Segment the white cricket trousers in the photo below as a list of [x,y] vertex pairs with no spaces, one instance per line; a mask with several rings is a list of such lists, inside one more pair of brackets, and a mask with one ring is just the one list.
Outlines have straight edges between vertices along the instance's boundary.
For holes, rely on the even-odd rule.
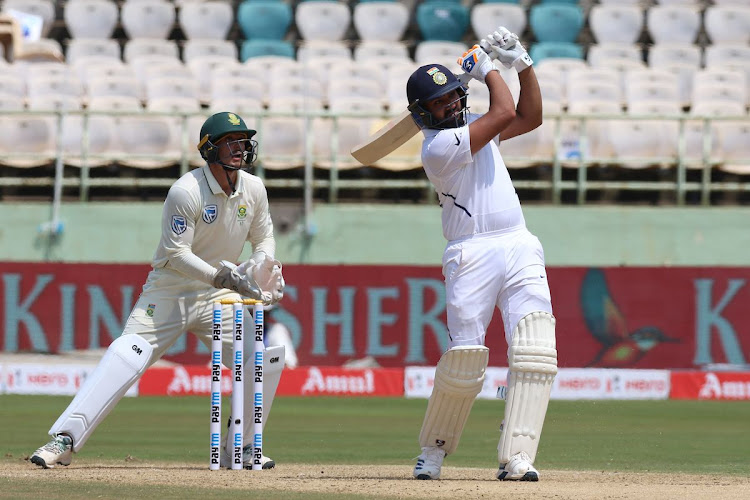
[[446,288],[447,323],[450,337],[448,348],[461,345],[484,345],[486,331],[496,307],[501,311],[507,344],[511,344],[513,332],[521,319],[528,314],[537,311],[552,313],[551,299],[545,267],[543,250],[540,241],[524,227],[475,235],[448,242],[443,257],[443,272]]
[[[141,295],[133,308],[124,328],[123,335],[138,334],[150,343],[154,350],[150,364],[161,358],[178,340],[185,342],[184,334],[189,331],[197,336],[207,347],[207,361],[210,351],[213,321],[213,304],[215,300],[227,298],[240,298],[237,293],[224,289],[220,290],[208,285],[184,277],[173,271],[164,269],[156,269],[149,274]],[[233,361],[232,339],[233,325],[232,305],[225,305],[222,316],[222,337],[223,342],[222,358],[225,363]],[[245,352],[245,359],[250,354]]]

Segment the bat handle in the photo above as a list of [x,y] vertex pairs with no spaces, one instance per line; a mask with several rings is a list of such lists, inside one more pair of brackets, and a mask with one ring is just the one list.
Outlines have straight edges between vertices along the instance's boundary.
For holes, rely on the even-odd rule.
[[[479,44],[482,49],[487,53],[492,60],[495,60],[497,57],[495,52],[491,50],[489,43],[484,39],[482,39]],[[473,79],[469,74],[464,72],[463,74],[457,75],[457,77],[461,83],[465,86]]]

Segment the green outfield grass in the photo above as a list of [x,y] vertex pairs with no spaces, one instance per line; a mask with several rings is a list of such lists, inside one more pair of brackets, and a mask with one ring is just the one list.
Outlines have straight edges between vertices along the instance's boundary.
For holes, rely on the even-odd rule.
[[[551,401],[536,464],[539,469],[614,471],[693,472],[750,476],[750,402],[640,401],[627,402],[613,401]],[[386,464],[411,466],[419,452],[417,439],[427,400],[379,398],[277,398],[264,439],[264,451],[279,463],[337,464]],[[142,397],[123,399],[75,458],[104,461],[141,460],[207,464],[209,397]],[[46,431],[72,398],[66,397],[0,395],[0,417],[2,461],[16,461],[26,457],[47,440]],[[479,400],[475,405],[457,451],[445,464],[492,469],[497,466],[496,448],[503,404],[498,401]],[[225,397],[225,416],[229,402]]]

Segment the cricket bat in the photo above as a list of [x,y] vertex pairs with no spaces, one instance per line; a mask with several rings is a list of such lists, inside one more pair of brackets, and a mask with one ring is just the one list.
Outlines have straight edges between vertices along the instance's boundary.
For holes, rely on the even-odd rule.
[[[405,110],[381,128],[364,142],[354,147],[351,151],[351,155],[358,161],[364,165],[370,165],[396,150],[419,132],[420,128],[414,120],[410,112]],[[464,86],[472,79],[466,72],[457,76]],[[482,48],[494,59],[494,53],[483,43]]]

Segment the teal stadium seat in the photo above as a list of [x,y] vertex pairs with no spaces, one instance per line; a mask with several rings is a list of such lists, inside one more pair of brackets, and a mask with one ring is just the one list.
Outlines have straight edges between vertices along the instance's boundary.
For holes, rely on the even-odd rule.
[[584,24],[584,16],[583,11],[578,5],[554,4],[539,4],[531,7],[529,18],[529,23],[534,34],[538,42],[575,42]]
[[240,59],[243,62],[253,57],[264,56],[275,56],[295,58],[295,52],[294,47],[291,42],[280,40],[258,40],[245,40],[242,44],[240,50]]
[[416,12],[416,20],[423,40],[428,41],[452,41],[456,42],[461,40],[469,27],[469,9],[462,4],[442,1],[436,1],[434,2],[422,3],[418,5]]
[[284,2],[271,0],[245,0],[237,8],[237,22],[247,40],[261,39],[266,40],[283,40],[293,20],[293,13],[290,5]]
[[534,62],[537,63],[546,58],[562,58],[583,59],[583,49],[581,45],[573,42],[539,42],[532,45],[529,54]]

